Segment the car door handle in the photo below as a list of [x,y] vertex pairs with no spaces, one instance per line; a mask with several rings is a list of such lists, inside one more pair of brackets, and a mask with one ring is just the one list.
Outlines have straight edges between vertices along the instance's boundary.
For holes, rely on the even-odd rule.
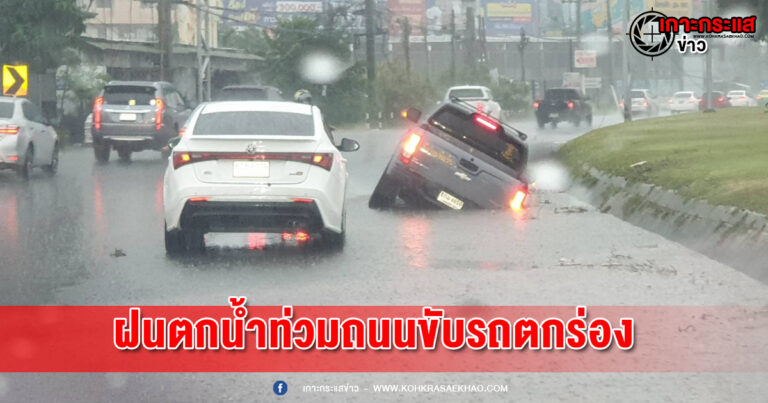
[[472,162],[462,158],[459,162],[461,166],[469,171],[474,172],[476,172],[479,168],[477,165]]

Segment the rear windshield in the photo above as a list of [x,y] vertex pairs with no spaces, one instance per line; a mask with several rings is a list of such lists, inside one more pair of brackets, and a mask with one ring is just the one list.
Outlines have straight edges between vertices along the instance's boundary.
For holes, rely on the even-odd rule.
[[645,97],[645,93],[641,91],[631,91],[631,98],[643,98]]
[[737,96],[743,96],[747,93],[744,91],[732,91],[728,93],[730,94],[728,95]]
[[0,102],[0,118],[5,119],[9,119],[13,117],[14,109],[14,103],[10,102]]
[[452,108],[443,108],[437,112],[430,118],[429,123],[456,138],[507,166],[516,170],[522,169],[524,155],[520,152],[521,145],[501,131],[491,132],[479,126],[473,119],[471,115]]
[[476,88],[472,88],[470,89],[454,89],[449,92],[449,98],[455,97],[461,99],[467,99],[484,98],[485,96],[482,89]]
[[154,101],[156,97],[156,88],[149,86],[107,86],[104,90],[104,96],[105,104],[118,105],[154,105]]
[[674,95],[675,98],[689,98],[693,96],[693,93],[689,92],[679,92]]
[[579,99],[579,94],[577,90],[573,89],[565,88],[567,89],[553,89],[547,90],[544,97],[548,99],[567,100]]
[[199,116],[194,127],[194,135],[245,135],[252,136],[269,135],[292,136],[312,136],[314,132],[313,115],[284,112],[262,111],[228,111],[226,112],[204,113]]

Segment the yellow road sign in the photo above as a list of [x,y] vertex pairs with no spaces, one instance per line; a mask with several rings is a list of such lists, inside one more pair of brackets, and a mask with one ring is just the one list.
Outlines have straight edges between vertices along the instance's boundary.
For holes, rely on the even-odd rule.
[[2,74],[2,83],[3,95],[14,96],[26,96],[28,93],[28,65],[3,65]]

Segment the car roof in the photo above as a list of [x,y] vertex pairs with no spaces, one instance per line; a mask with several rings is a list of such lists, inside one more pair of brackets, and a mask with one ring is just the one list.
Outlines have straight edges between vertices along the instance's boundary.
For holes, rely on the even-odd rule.
[[164,81],[122,81],[116,80],[118,81],[112,81],[108,82],[105,86],[150,86],[154,87],[163,86],[172,86],[172,84],[168,82]]
[[282,101],[213,101],[205,104],[200,114],[224,112],[262,111],[295,113],[308,115],[313,114],[313,106],[307,104]]
[[230,85],[223,87],[222,90],[233,89],[256,89],[260,90],[267,89],[273,89],[277,90],[277,88],[276,87],[261,85]]
[[449,92],[450,90],[465,89],[488,89],[487,87],[479,85],[463,85],[461,86],[454,86],[449,88]]

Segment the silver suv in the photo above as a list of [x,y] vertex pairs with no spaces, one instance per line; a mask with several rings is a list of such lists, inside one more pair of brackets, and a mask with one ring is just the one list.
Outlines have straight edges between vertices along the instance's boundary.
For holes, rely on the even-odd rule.
[[108,83],[94,102],[92,124],[93,148],[96,159],[101,162],[108,162],[112,147],[116,150],[121,160],[128,161],[132,152],[150,149],[166,152],[168,140],[176,136],[191,113],[191,108],[180,93],[169,82],[121,81],[113,81]]

